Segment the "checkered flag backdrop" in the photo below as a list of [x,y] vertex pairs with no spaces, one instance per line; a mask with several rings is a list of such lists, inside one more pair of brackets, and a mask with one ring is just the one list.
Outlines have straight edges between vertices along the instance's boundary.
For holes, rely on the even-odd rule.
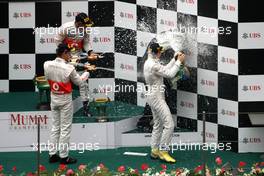
[[[264,54],[264,17],[259,0],[244,1],[232,0],[118,0],[114,1],[90,0],[89,1],[35,2],[12,2],[0,3],[0,13],[1,17],[0,26],[0,92],[35,91],[35,87],[32,83],[32,78],[36,75],[43,75],[43,63],[47,60],[55,59],[54,31],[63,23],[74,20],[75,15],[81,12],[87,12],[93,20],[98,33],[91,33],[91,43],[94,51],[105,53],[105,58],[94,63],[98,66],[113,69],[115,71],[99,70],[91,74],[92,78],[89,82],[92,97],[99,97],[106,96],[105,91],[110,92],[106,95],[113,100],[126,102],[145,107],[145,98],[143,93],[134,91],[130,92],[112,91],[114,86],[129,86],[136,87],[144,85],[141,70],[142,57],[150,40],[161,32],[176,28],[180,26],[198,28],[202,31],[193,35],[193,46],[187,53],[187,64],[190,68],[191,76],[189,80],[178,82],[178,90],[170,91],[170,107],[177,107],[177,126],[187,128],[196,131],[202,131],[202,118],[200,114],[204,111],[211,114],[206,115],[206,140],[214,142],[232,142],[232,149],[239,152],[260,151],[264,149],[263,127],[253,127],[247,114],[240,114],[240,112],[249,112],[262,111],[264,104],[264,75],[261,58]],[[37,35],[40,31],[45,29],[49,31],[43,35]],[[221,27],[225,31],[218,31]]]

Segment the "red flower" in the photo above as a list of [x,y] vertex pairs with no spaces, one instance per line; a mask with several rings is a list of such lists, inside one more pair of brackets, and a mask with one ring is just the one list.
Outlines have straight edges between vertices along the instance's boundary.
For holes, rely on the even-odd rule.
[[100,163],[99,166],[100,168],[104,168],[105,167],[103,163]]
[[15,165],[12,169],[12,171],[16,172],[17,171],[17,167]]
[[164,174],[166,172],[164,171],[160,171],[160,174]]
[[0,176],[4,176],[4,174],[0,174]]
[[239,168],[241,168],[245,166],[247,164],[245,162],[241,161],[240,161],[238,165]]
[[181,175],[182,171],[183,173],[182,169],[178,168],[176,170],[176,176]]
[[67,166],[68,165],[62,164],[59,165],[59,170],[63,171],[66,170]]
[[31,172],[26,174],[28,175],[26,176],[34,176],[37,175]]
[[222,165],[222,159],[219,157],[218,156],[215,160],[215,161],[217,164],[218,165]]
[[3,170],[3,165],[0,165],[0,172],[4,171]]
[[237,168],[237,171],[241,173],[245,172],[244,171],[244,169],[242,168]]
[[164,164],[161,164],[161,168],[164,170],[168,169],[166,168],[168,167]]
[[72,169],[68,169],[66,173],[67,176],[69,176],[74,175],[74,171]]
[[139,174],[139,173],[138,169],[135,169],[134,172],[135,174]]
[[150,167],[148,165],[144,163],[144,164],[141,165],[141,169],[144,171],[145,171]]
[[46,170],[45,166],[41,165],[39,165],[39,169],[41,173],[42,172]]
[[264,166],[264,162],[260,162],[260,165],[261,167]]
[[224,173],[225,172],[225,168],[221,168],[221,173]]
[[82,164],[80,165],[79,165],[78,169],[81,171],[86,169],[86,165]]
[[204,166],[203,165],[199,165],[199,166],[195,168],[194,172],[197,173],[203,170]]
[[257,174],[261,172],[261,168],[256,168],[255,171]]
[[118,172],[124,172],[125,170],[125,166],[119,166],[118,168]]

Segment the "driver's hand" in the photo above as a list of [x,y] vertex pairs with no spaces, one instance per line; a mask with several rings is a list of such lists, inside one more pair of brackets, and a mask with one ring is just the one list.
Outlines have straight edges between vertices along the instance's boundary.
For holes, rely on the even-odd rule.
[[92,65],[89,64],[85,65],[86,70],[91,71],[95,71],[96,69],[95,65]]
[[97,54],[92,52],[91,54],[87,56],[88,60],[90,61],[94,61],[98,59],[99,58],[99,54]]

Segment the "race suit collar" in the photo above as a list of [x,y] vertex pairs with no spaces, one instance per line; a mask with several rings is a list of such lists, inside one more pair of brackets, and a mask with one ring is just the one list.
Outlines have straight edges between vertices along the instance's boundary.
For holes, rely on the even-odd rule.
[[62,62],[67,63],[67,61],[59,57],[56,57],[55,61],[56,60],[58,62]]
[[149,58],[155,61],[156,62],[160,62],[159,58],[158,58],[152,54],[149,54]]

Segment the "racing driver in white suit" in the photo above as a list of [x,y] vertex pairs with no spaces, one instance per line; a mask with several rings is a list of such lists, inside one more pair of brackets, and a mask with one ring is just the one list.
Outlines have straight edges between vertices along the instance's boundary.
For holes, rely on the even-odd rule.
[[[70,48],[65,44],[60,44],[56,50],[57,58],[52,61],[46,61],[44,64],[44,72],[45,76],[49,83],[51,91],[51,100],[52,122],[52,126],[50,134],[50,140],[51,146],[49,146],[49,162],[52,163],[60,161],[63,164],[69,164],[76,163],[77,160],[68,156],[69,150],[69,144],[72,122],[73,114],[72,91],[72,82],[76,85],[82,84],[82,82],[87,80],[89,76],[89,72],[85,72],[80,76],[72,65],[67,63],[71,59]],[[88,66],[87,67],[88,70],[94,70],[94,67]],[[57,155],[57,151],[59,151],[59,155]]]
[[[65,23],[60,27],[58,35],[54,37],[57,45],[58,45],[62,43],[67,44],[71,49],[71,53],[72,57],[78,58],[82,53],[87,53],[88,55],[87,59],[84,60],[84,62],[91,61],[93,61],[99,58],[99,55],[95,53],[91,50],[90,36],[89,33],[93,31],[89,28],[93,25],[92,21],[84,12],[80,13],[75,17],[75,21],[67,22]],[[89,105],[89,91],[88,84],[89,83],[85,82],[79,86],[80,95],[83,103],[83,112],[84,116],[88,116],[89,117],[91,116],[88,105]]]
[[168,78],[172,78],[176,75],[185,59],[185,55],[181,52],[177,52],[175,55],[167,65],[161,65],[159,61],[163,48],[157,43],[150,44],[148,58],[144,65],[144,74],[147,87],[147,102],[150,106],[152,111],[154,124],[153,127],[151,142],[151,158],[156,159],[158,158],[164,161],[172,163],[176,163],[176,160],[170,156],[168,152],[172,137],[174,129],[174,121],[171,114],[169,107],[166,103],[164,94],[165,88],[163,81],[163,77]]

